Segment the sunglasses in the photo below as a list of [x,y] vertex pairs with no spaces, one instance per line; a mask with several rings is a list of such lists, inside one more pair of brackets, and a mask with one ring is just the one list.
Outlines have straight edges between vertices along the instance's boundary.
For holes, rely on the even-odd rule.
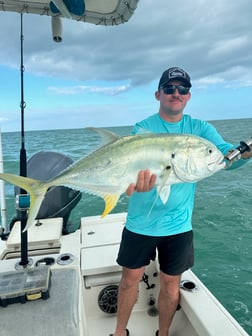
[[166,85],[165,87],[161,87],[161,88],[165,94],[174,94],[176,90],[177,89],[179,93],[179,94],[184,95],[188,94],[190,90],[190,88],[188,87],[186,87],[182,85]]

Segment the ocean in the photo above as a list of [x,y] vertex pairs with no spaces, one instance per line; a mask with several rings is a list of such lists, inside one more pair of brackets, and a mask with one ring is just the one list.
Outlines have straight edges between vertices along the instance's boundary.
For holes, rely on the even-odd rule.
[[[198,183],[197,187],[193,220],[195,240],[195,264],[193,270],[205,284],[238,321],[248,333],[252,335],[252,207],[252,180],[251,176],[252,160],[248,164],[241,168],[231,171],[226,170],[219,172],[213,176]],[[54,151],[63,153],[76,161],[100,146],[100,140],[98,134],[82,129],[66,129],[62,130],[30,131],[25,133],[25,139],[27,158],[39,151]],[[252,119],[237,119],[235,120],[220,120],[211,122],[223,136],[225,140],[238,145],[241,140],[246,140],[252,136]],[[20,133],[16,132],[2,134],[4,172],[19,174]],[[83,193],[82,198],[71,214],[70,219],[78,228],[82,216],[98,215],[102,213],[104,204],[102,200],[94,196]],[[6,200],[8,212],[8,223],[15,214],[14,187],[6,184]],[[123,195],[113,212],[127,211],[128,198]],[[132,126],[127,127],[113,127],[109,129],[120,135],[129,135]]]

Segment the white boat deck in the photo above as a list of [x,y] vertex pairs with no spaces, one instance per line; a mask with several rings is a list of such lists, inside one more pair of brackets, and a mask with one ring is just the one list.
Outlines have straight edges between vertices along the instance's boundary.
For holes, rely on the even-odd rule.
[[[59,229],[59,220],[47,220],[40,226],[29,229],[28,236],[33,237],[36,230],[35,240],[30,241],[29,248],[32,253],[33,265],[45,258],[52,258],[56,261],[51,267],[52,273],[50,293],[50,298],[46,300],[29,301],[24,304],[18,303],[8,305],[6,308],[0,307],[1,335],[12,336],[16,335],[37,336],[43,335],[58,336],[107,336],[114,331],[116,320],[116,299],[115,292],[121,278],[121,269],[116,262],[116,258],[126,214],[112,214],[102,220],[98,217],[89,217],[81,219],[81,229],[72,234],[65,236],[58,235]],[[249,336],[237,322],[217,300],[191,271],[183,273],[183,279],[189,281],[198,287],[197,291],[191,292],[181,289],[181,309],[177,311],[172,326],[170,336]],[[158,326],[157,298],[159,289],[159,282],[158,265],[153,261],[146,269],[147,281],[140,281],[138,298],[133,310],[128,326],[131,336],[154,336]],[[1,272],[15,271],[15,265],[19,260],[17,255],[20,248],[16,230],[20,230],[17,225],[6,244],[2,240],[0,245],[1,265]]]

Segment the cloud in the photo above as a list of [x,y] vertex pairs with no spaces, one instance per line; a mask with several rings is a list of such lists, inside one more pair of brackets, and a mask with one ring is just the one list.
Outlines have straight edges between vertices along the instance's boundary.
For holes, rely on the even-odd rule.
[[[159,0],[158,5],[151,0],[140,0],[137,9],[129,22],[116,26],[99,26],[67,19],[63,20],[63,43],[54,43],[51,34],[51,17],[36,15],[24,14],[24,49],[26,116],[26,129],[34,129],[78,127],[81,119],[84,125],[128,125],[144,118],[158,110],[158,105],[154,95],[161,73],[170,66],[179,65],[190,73],[192,81],[192,98],[186,112],[205,119],[236,118],[239,109],[239,117],[251,117],[250,89],[252,85],[252,32],[251,17],[252,5],[251,0],[232,1],[228,0],[212,0],[210,5],[208,0],[178,1]],[[20,14],[0,12],[0,63],[1,69],[0,84],[4,99],[0,103],[1,116],[9,120],[3,122],[6,129],[18,129],[19,116],[17,112],[19,104],[20,36]]]
[[238,52],[249,43],[248,38],[247,36],[237,36],[239,37],[232,38],[230,39],[217,41],[213,46],[212,50],[210,50],[209,55],[209,56],[215,58],[219,58],[220,56],[229,57],[230,54],[233,54]]
[[197,86],[203,88],[203,87],[207,87],[209,85],[224,83],[224,79],[220,77],[216,76],[217,77],[211,76],[206,76],[208,77],[203,77],[196,82]]
[[233,66],[235,67],[231,67],[225,71],[217,73],[219,74],[217,75],[212,75],[204,77],[202,77],[194,83],[199,87],[206,87],[209,85],[213,85],[224,84],[225,87],[245,87],[252,86],[252,74],[246,67],[240,66]]
[[[240,66],[252,76],[252,43],[251,36],[252,30],[250,14],[252,9],[251,0],[243,0],[236,2],[212,0],[210,7],[208,1],[204,0],[189,1],[179,0],[175,2],[164,0],[159,0],[158,6],[154,5],[152,0],[140,0],[137,9],[128,23],[114,27],[97,26],[65,19],[63,23],[63,43],[57,44],[52,41],[50,29],[50,18],[31,15],[24,15],[25,66],[27,70],[43,76],[54,76],[66,79],[85,80],[128,81],[132,87],[157,80],[163,70],[171,65],[181,65],[189,71],[193,79],[201,81],[208,77],[210,82],[220,77],[223,81],[230,81],[229,74],[230,70]],[[0,46],[1,50],[0,63],[18,67],[19,61],[19,18],[18,14],[0,12]]]
[[129,85],[124,85],[112,87],[102,87],[88,86],[78,85],[80,86],[64,87],[48,87],[48,90],[57,94],[70,95],[75,95],[83,93],[98,93],[104,94],[110,96],[114,96],[124,92],[128,91],[130,87]]

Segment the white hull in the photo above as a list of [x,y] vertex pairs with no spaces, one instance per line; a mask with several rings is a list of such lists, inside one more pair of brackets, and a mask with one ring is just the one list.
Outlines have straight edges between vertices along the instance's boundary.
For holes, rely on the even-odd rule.
[[[52,272],[50,294],[50,298],[46,300],[27,301],[24,305],[20,303],[10,304],[6,307],[0,307],[1,315],[1,335],[13,336],[18,334],[29,336],[46,335],[76,336],[102,336],[111,334],[115,328],[116,313],[106,313],[99,308],[98,301],[99,295],[104,305],[109,311],[115,302],[113,297],[108,296],[108,301],[101,293],[104,288],[110,285],[118,285],[121,270],[115,261],[119,245],[121,233],[125,220],[125,213],[106,216],[102,221],[99,216],[81,218],[81,229],[72,234],[65,236],[61,235],[62,219],[52,219],[42,220],[42,225],[29,228],[29,255],[32,259],[34,265],[43,258],[53,258],[56,262],[51,267]],[[183,280],[188,280],[196,285],[198,290],[191,292],[181,289],[180,310],[176,312],[171,331],[171,336],[217,336],[221,335],[235,336],[248,335],[237,322],[217,300],[191,271],[183,273]],[[148,284],[142,280],[139,287],[139,295],[132,314],[128,327],[131,336],[154,336],[158,326],[158,317],[156,307],[159,280],[157,262],[153,262],[145,269],[148,276]],[[7,242],[0,241],[1,272],[15,271],[15,266],[19,261],[19,223],[16,223]],[[110,307],[105,306],[109,301]],[[148,285],[154,288],[147,289]]]

